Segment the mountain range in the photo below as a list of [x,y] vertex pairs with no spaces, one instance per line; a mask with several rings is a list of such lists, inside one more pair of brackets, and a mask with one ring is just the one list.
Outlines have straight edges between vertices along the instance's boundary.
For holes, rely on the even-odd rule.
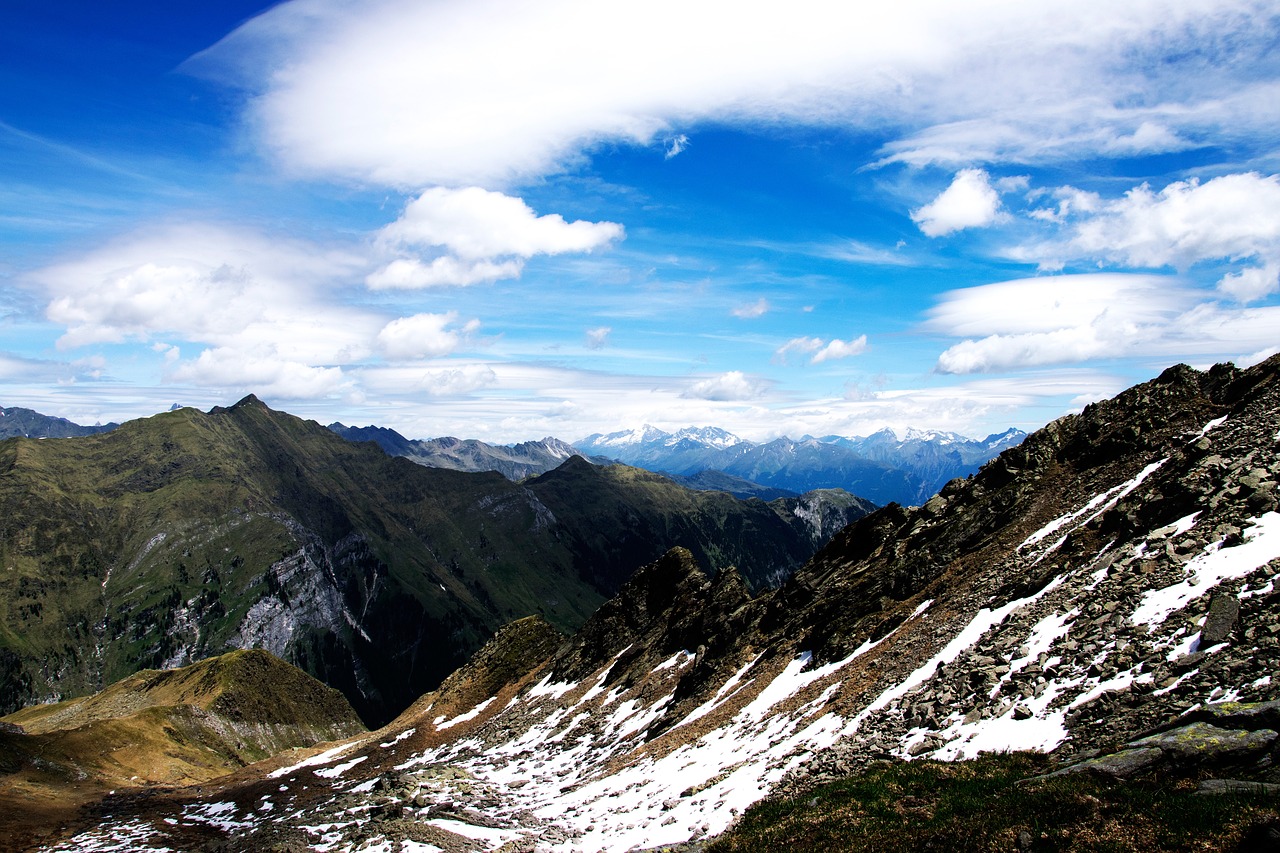
[[520,481],[554,469],[572,456],[583,455],[571,445],[552,437],[509,445],[492,445],[478,440],[447,437],[425,440],[408,439],[391,429],[380,427],[351,427],[335,422],[327,428],[350,441],[373,441],[389,454],[404,457],[424,466],[472,472],[495,471],[514,481]]
[[68,818],[41,849],[411,850],[842,849],[967,850],[1271,850],[1280,834],[1280,591],[1280,455],[1280,356],[1249,369],[1172,367],[1152,381],[1056,421],[917,507],[886,506],[854,522],[777,588],[756,591],[731,567],[709,570],[690,550],[675,547],[637,571],[567,639],[538,615],[501,627],[469,661],[380,730],[247,767],[205,788],[109,800],[92,817]]
[[82,426],[63,418],[47,416],[30,409],[19,407],[0,407],[0,440],[12,437],[49,437],[58,438],[91,435],[110,431],[120,425],[115,423],[91,426]]
[[127,423],[101,435],[40,441],[18,437],[0,443],[0,710],[85,695],[140,669],[177,666],[238,648],[264,648],[342,692],[368,723],[383,724],[468,659],[499,625],[535,613],[565,632],[576,628],[643,563],[680,544],[713,566],[738,565],[756,588],[779,583],[847,522],[873,508],[846,495],[821,493],[767,503],[686,489],[658,475],[625,466],[595,466],[574,455],[550,472],[518,484],[495,473],[465,473],[413,464],[369,444],[348,442],[317,424],[271,410],[251,395],[233,406],[203,413],[188,407]]
[[[595,433],[573,445],[553,437],[507,445],[451,437],[409,439],[394,430],[376,426],[355,427],[336,422],[327,428],[352,442],[374,442],[390,455],[404,457],[424,466],[470,472],[495,471],[516,482],[551,471],[574,454],[598,464],[623,463],[666,475],[694,490],[725,491],[743,498],[758,497],[764,500],[797,496],[815,490],[841,489],[879,505],[894,502],[910,506],[924,502],[949,480],[971,474],[983,463],[1022,440],[1026,434],[1014,428],[978,441],[954,433],[909,429],[901,435],[888,428],[865,437],[780,438],[766,443],[751,443],[717,427],[689,428],[670,433],[648,426],[604,435]],[[0,436],[57,437],[94,434],[114,429],[118,424],[84,427],[26,409],[0,409]]]
[[573,445],[582,453],[674,475],[690,476],[711,470],[769,487],[799,492],[822,488],[840,488],[882,505],[892,502],[913,506],[925,501],[950,480],[974,473],[983,463],[1022,441],[1026,434],[1014,428],[978,441],[952,433],[909,430],[901,436],[888,428],[866,437],[781,438],[765,443],[752,443],[719,428],[686,428],[671,434],[647,425],[641,429],[589,436]]

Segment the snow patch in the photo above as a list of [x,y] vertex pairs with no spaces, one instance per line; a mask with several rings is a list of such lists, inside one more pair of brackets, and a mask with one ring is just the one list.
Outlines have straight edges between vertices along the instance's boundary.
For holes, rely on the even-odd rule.
[[1273,511],[1249,520],[1250,526],[1243,531],[1244,542],[1234,547],[1224,549],[1222,540],[1209,545],[1185,566],[1185,579],[1162,589],[1145,592],[1130,621],[1136,625],[1156,626],[1165,622],[1167,618],[1223,581],[1243,577],[1280,556],[1280,513]]
[[388,748],[406,739],[411,736],[416,732],[416,728],[409,728],[396,736],[396,737],[389,741],[380,743],[379,746],[382,748]]
[[320,777],[332,779],[340,777],[347,771],[366,760],[368,756],[360,756],[349,761],[331,768],[315,771],[315,775]]
[[272,771],[268,774],[268,778],[280,778],[303,768],[330,763],[335,760],[355,744],[344,744],[315,755],[295,764]]
[[464,722],[474,719],[481,713],[493,702],[496,697],[490,697],[477,705],[469,711],[446,721],[440,722],[441,718],[437,718],[434,724],[437,730],[443,730]]

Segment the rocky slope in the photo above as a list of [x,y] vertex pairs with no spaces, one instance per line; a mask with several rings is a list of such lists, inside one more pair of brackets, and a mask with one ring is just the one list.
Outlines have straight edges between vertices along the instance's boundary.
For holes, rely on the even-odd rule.
[[126,424],[104,435],[44,442],[17,438],[0,443],[0,713],[38,702],[85,695],[142,668],[169,668],[237,648],[263,647],[342,691],[366,720],[376,725],[390,719],[463,663],[501,623],[536,613],[566,632],[578,627],[637,567],[682,544],[711,566],[738,564],[756,586],[787,575],[830,537],[833,520],[860,507],[769,505],[716,493],[689,491],[655,475],[621,466],[596,467],[574,457],[552,472],[518,485],[494,473],[475,474],[428,468],[388,456],[374,445],[348,443],[319,425],[271,410],[253,397],[207,413],[183,409]]
[[683,843],[718,833],[770,792],[801,792],[883,760],[962,759],[987,751],[1033,749],[1051,754],[1045,771],[1120,773],[1179,767],[1210,787],[1280,784],[1275,663],[1280,654],[1280,511],[1280,356],[1248,370],[1172,368],[1152,381],[1054,423],[916,509],[888,506],[849,526],[779,589],[753,596],[737,572],[704,573],[691,553],[675,549],[636,574],[574,637],[537,663],[546,632],[528,623],[487,652],[506,676],[487,678],[483,655],[463,682],[481,687],[443,691],[424,699],[385,729],[302,761],[232,777],[212,794],[114,808],[102,825],[71,831],[62,849],[188,849],[210,841],[230,850],[262,849],[269,844],[328,850],[408,849],[619,850]]

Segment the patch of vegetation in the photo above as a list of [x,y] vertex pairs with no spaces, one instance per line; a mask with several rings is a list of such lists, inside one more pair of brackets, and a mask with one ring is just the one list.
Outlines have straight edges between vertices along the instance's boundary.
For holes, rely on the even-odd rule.
[[1087,774],[1032,780],[1052,768],[1045,755],[1017,753],[952,763],[918,761],[876,765],[861,775],[833,782],[797,797],[768,799],[751,808],[733,829],[707,847],[708,853],[815,850],[956,853],[1022,849],[1038,853],[1148,851],[1224,851],[1252,849],[1246,841],[1264,827],[1280,824],[1280,795],[1256,793],[1197,795],[1194,782],[1184,777],[1120,781]]

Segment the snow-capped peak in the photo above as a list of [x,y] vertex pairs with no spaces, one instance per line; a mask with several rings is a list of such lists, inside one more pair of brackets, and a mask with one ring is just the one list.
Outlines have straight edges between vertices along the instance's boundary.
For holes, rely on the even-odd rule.
[[699,444],[719,449],[730,447],[743,443],[743,439],[723,429],[716,427],[685,427],[667,438],[666,443],[669,447],[683,440],[689,440]]
[[943,445],[951,444],[957,442],[966,442],[971,439],[953,432],[934,430],[923,430],[910,427],[906,431],[905,436],[901,441],[918,441],[931,442]]
[[615,432],[603,435],[597,434],[584,439],[580,444],[596,447],[611,447],[622,448],[649,444],[663,441],[669,438],[670,434],[651,425],[646,424],[639,428]]

